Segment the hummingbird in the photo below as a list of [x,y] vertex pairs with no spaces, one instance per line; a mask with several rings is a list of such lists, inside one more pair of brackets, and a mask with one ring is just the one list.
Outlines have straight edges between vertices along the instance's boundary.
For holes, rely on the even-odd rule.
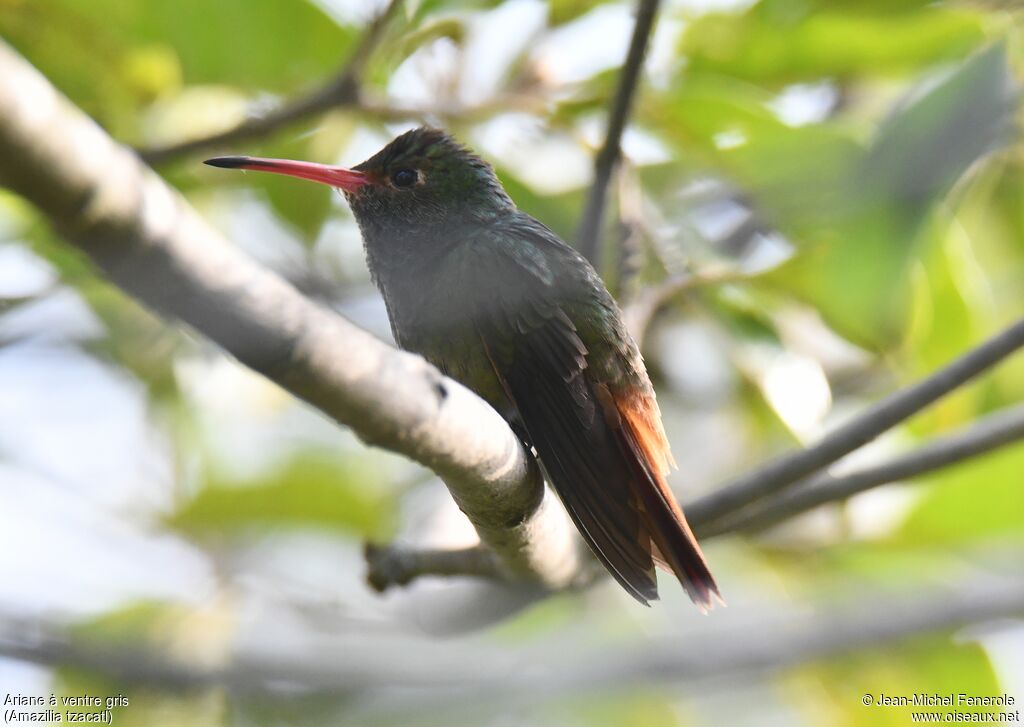
[[350,169],[308,162],[240,156],[216,157],[204,163],[217,167],[276,173],[330,185],[342,191],[361,230],[370,274],[383,296],[395,341],[401,348],[421,355],[445,374],[472,390],[499,412],[533,454],[587,545],[615,580],[642,605],[659,598],[655,565],[675,575],[695,605],[706,611],[721,596],[701,550],[665,477],[674,463],[653,388],[637,345],[628,332],[620,309],[589,262],[548,227],[517,208],[489,164],[442,130],[423,126],[400,135],[373,156]]

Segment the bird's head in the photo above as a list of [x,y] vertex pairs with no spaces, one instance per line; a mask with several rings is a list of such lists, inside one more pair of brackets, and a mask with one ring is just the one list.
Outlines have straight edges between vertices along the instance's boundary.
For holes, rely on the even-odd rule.
[[343,191],[362,228],[398,230],[405,228],[420,230],[443,229],[452,225],[476,220],[481,221],[510,209],[514,206],[496,177],[491,166],[443,131],[426,126],[402,134],[369,159],[349,169],[307,162],[235,156],[209,159],[205,163],[212,166],[277,173],[330,185]]

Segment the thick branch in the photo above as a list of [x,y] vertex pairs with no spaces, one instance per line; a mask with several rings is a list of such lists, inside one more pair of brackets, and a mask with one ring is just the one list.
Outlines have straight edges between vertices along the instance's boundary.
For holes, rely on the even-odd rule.
[[862,446],[965,383],[1024,346],[1024,321],[1023,319],[925,379],[907,388],[894,393],[824,438],[816,445],[776,459],[742,476],[715,492],[700,499],[686,508],[690,521],[696,527],[710,530],[713,522],[756,501],[773,494],[827,466]]
[[604,144],[595,158],[595,177],[589,192],[585,208],[577,234],[577,245],[582,254],[600,271],[600,233],[609,184],[621,154],[620,144],[632,104],[660,0],[638,0],[635,25],[629,48],[612,105]]
[[284,126],[335,108],[358,103],[362,72],[372,53],[378,44],[389,21],[401,5],[403,0],[391,0],[385,9],[370,23],[349,59],[336,75],[323,85],[306,95],[283,104],[261,116],[249,118],[230,129],[207,136],[167,145],[140,149],[138,154],[150,164],[159,164],[183,155],[225,146],[239,141],[267,135]]
[[248,365],[356,432],[365,441],[408,456],[438,473],[487,546],[493,549],[507,572],[554,586],[570,582],[579,566],[576,534],[559,504],[545,491],[534,462],[499,415],[475,395],[412,354],[396,351],[347,321],[309,301],[288,284],[239,253],[201,219],[178,194],[54,90],[42,75],[0,42],[0,181],[34,204],[68,242],[85,252],[114,283],[161,314],[182,320]]
[[952,435],[938,438],[907,454],[880,465],[842,476],[818,475],[796,486],[790,491],[740,510],[696,530],[704,537],[735,531],[753,531],[760,530],[824,504],[846,499],[871,488],[927,473],[991,451],[1024,438],[1024,404],[991,415],[972,426]]
[[230,663],[216,669],[184,664],[137,643],[116,645],[69,639],[56,628],[23,619],[0,619],[0,655],[40,664],[73,666],[111,676],[116,684],[144,684],[165,689],[198,688],[221,685],[237,691],[273,691],[277,688],[331,691],[354,690],[385,695],[388,707],[395,698],[391,686],[430,688],[398,708],[423,709],[433,703],[492,704],[495,698],[528,695],[531,703],[573,692],[619,690],[662,683],[689,693],[734,685],[737,677],[748,678],[854,650],[889,647],[905,638],[1024,615],[1024,581],[991,573],[972,577],[953,588],[917,587],[896,592],[877,589],[850,603],[804,608],[775,617],[761,613],[753,623],[709,632],[706,627],[668,639],[647,640],[624,647],[600,647],[581,653],[558,644],[521,648],[425,643],[421,640],[305,640],[291,648],[277,643],[274,651],[239,648]]

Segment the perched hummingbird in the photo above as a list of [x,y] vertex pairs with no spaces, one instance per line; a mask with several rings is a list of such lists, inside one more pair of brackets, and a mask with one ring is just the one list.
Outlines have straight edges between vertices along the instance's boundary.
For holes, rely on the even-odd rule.
[[627,331],[619,308],[588,261],[543,224],[515,207],[490,165],[439,129],[419,128],[401,135],[368,160],[350,169],[304,162],[235,156],[206,160],[211,166],[278,173],[330,185],[343,190],[362,232],[371,274],[383,296],[397,345],[418,354],[489,402],[537,455],[546,476],[593,553],[627,592],[644,605],[658,597],[655,564],[675,574],[695,604],[706,610],[718,594],[716,583],[665,477],[673,461],[650,380],[637,346]]

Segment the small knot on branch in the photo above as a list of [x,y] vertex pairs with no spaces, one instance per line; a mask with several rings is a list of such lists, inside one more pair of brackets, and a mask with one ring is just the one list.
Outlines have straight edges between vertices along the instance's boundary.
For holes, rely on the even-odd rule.
[[366,581],[373,590],[382,593],[394,586],[404,586],[421,576],[466,576],[499,579],[503,577],[497,558],[491,551],[479,546],[455,550],[419,549],[365,542],[363,555],[367,565]]

